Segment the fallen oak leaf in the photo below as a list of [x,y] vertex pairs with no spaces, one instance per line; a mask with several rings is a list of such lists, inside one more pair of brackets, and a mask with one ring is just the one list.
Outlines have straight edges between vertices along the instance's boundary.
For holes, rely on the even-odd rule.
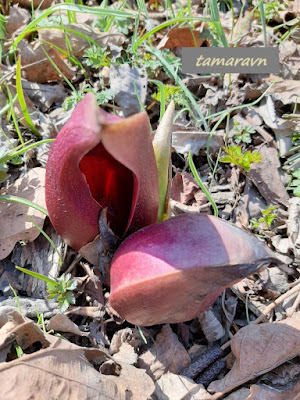
[[129,64],[125,64],[117,65],[111,64],[110,69],[110,85],[111,89],[114,93],[114,98],[117,104],[120,106],[125,117],[132,115],[139,112],[141,108],[140,102],[144,104],[146,100],[147,90],[147,75],[145,69],[134,66],[129,66]]
[[18,48],[21,59],[22,71],[25,71],[21,74],[29,81],[39,83],[46,83],[52,81],[62,81],[62,76],[53,66],[46,56],[43,50],[44,49],[62,74],[71,81],[74,78],[76,74],[61,57],[61,54],[55,49],[46,44],[42,45],[39,41],[32,44],[27,42],[26,40],[21,40],[18,45]]
[[[36,224],[41,228],[43,227],[45,216],[42,212],[25,205],[4,201],[0,201],[0,208],[1,219],[0,232],[0,260],[1,260],[7,257],[13,249],[16,243],[21,240],[25,242],[35,240],[41,232],[28,220],[27,215],[31,217]],[[45,169],[39,167],[29,170],[28,173],[23,177],[18,179],[6,189],[0,192],[1,195],[11,195],[21,197],[45,208],[45,196],[44,192],[45,180]]]
[[63,314],[57,314],[50,319],[47,326],[49,330],[71,333],[75,335],[84,336],[89,336],[89,333],[81,331],[77,325],[69,319],[67,315]]
[[157,399],[188,400],[209,400],[213,397],[205,390],[204,385],[196,384],[191,380],[183,376],[167,372],[155,383],[156,389],[154,394],[157,396]]
[[261,385],[255,384],[250,386],[250,394],[246,400],[266,400],[264,399],[271,400],[299,400],[300,386],[300,381],[298,380],[294,385],[292,389],[285,390],[281,390],[277,388],[273,388],[268,385]]
[[6,26],[5,27],[7,32],[8,38],[12,37],[15,32],[21,27],[26,25],[29,21],[31,16],[29,11],[23,8],[19,8],[17,4],[9,9],[9,14],[7,18]]
[[265,146],[261,146],[260,153],[262,157],[262,161],[258,163],[252,163],[250,171],[247,173],[247,177],[252,181],[257,188],[262,197],[266,200],[267,204],[276,204],[280,203],[284,205],[284,206],[288,206],[289,196],[279,174],[280,162],[278,158],[278,151],[274,148]]
[[190,364],[190,358],[184,346],[180,343],[176,334],[172,330],[169,324],[163,326],[160,333],[156,336],[154,345],[139,357],[138,364],[140,368],[146,369],[147,373],[156,381],[166,372],[178,373]]
[[53,1],[54,0],[42,0],[44,1],[38,0],[12,0],[12,3],[17,4],[19,4],[24,7],[28,7],[29,8],[34,7],[34,9],[38,8],[45,9],[50,7]]
[[226,376],[222,379],[211,383],[207,389],[211,392],[217,392],[215,397],[222,396],[237,387],[273,369],[283,363],[291,359],[300,355],[300,312],[297,312],[294,316],[279,322],[271,323],[265,323],[258,325],[253,323],[243,328],[235,335],[231,341],[231,348],[236,360],[232,368]]
[[[10,346],[15,338],[19,346],[26,348],[33,342],[43,342],[43,348],[31,354],[23,354],[22,357],[8,362],[0,362],[0,375],[1,395],[8,400],[18,399],[23,400],[33,399],[34,400],[61,398],[63,392],[63,400],[100,400],[104,399],[119,400],[126,400],[130,394],[132,400],[147,400],[154,391],[154,384],[144,371],[124,363],[120,364],[120,376],[101,375],[88,360],[99,361],[111,357],[104,348],[87,348],[81,347],[56,337],[43,333],[32,321],[25,318],[18,312],[9,313],[14,322],[13,329],[6,329],[6,339],[13,332],[13,336],[8,344]],[[5,328],[5,323],[0,330],[0,340],[1,338],[1,330]],[[35,332],[40,332],[37,337]],[[28,329],[24,330],[25,325]]]
[[207,40],[199,37],[200,31],[189,29],[191,28],[181,28],[175,27],[170,30],[167,34],[161,41],[157,47],[159,49],[165,48],[168,49],[173,49],[179,47],[179,48],[186,47],[201,47],[204,42],[207,46]]
[[24,80],[22,83],[22,87],[24,91],[31,100],[41,111],[46,112],[51,107],[53,103],[63,103],[64,99],[67,97],[67,93],[63,86],[61,85],[39,84],[34,82],[29,82]]

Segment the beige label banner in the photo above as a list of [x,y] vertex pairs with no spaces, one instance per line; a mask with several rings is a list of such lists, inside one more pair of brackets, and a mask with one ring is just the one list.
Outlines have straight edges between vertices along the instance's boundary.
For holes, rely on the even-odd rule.
[[232,48],[223,48],[217,47],[207,48],[203,47],[195,48],[182,47],[182,65],[184,73],[195,73],[199,74],[214,73],[237,73],[254,74],[279,73],[279,47],[274,47]]

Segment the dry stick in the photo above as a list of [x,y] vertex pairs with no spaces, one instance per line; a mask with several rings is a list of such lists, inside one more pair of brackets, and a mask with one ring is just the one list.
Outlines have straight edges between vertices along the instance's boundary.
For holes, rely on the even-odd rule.
[[78,253],[72,262],[69,266],[64,273],[66,276],[69,272],[70,274],[75,267],[78,262],[79,262],[82,257],[80,254],[79,255]]
[[[271,303],[264,309],[262,313],[253,323],[257,324],[264,320],[268,313],[281,303],[287,298],[300,291],[300,283],[298,283],[298,284],[284,294],[279,297]],[[216,394],[212,395],[211,400],[218,400],[222,397],[227,393],[228,393],[228,388],[227,390],[225,389],[224,391],[215,393]],[[231,344],[232,340],[230,340],[222,346],[221,347],[222,350],[226,349],[230,344]]]
[[[263,321],[270,312],[287,298],[298,292],[300,292],[300,283],[298,283],[298,284],[276,299],[267,306],[265,308],[262,312],[260,316],[253,322],[252,323],[258,324]],[[231,340],[221,346],[222,351],[223,350],[230,346],[231,342]]]
[[276,299],[271,303],[263,310],[261,314],[261,315],[253,322],[257,324],[264,320],[269,313],[277,306],[284,301],[284,300],[300,290],[300,283],[293,288],[287,291],[287,292]]
[[293,315],[295,312],[300,303],[300,292],[299,292],[292,306],[288,312],[289,313],[287,313],[289,317]]

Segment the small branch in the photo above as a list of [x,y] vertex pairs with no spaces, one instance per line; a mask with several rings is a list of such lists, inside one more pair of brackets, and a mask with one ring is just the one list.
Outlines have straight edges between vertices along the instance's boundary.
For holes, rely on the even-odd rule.
[[[253,322],[252,323],[258,324],[263,321],[266,317],[274,308],[280,304],[287,298],[298,292],[300,292],[300,283],[298,283],[298,284],[276,299],[267,306],[266,307],[262,312],[260,316]],[[230,346],[232,340],[231,340],[227,342],[220,348],[223,350]],[[299,296],[299,294],[293,307],[298,304],[297,302]]]

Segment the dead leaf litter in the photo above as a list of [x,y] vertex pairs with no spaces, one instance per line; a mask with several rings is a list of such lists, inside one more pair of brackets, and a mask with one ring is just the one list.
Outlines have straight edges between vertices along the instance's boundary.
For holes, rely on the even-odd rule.
[[[231,46],[250,47],[265,46],[279,47],[280,73],[267,75],[253,74],[188,74],[181,71],[181,47],[209,47],[220,45],[217,29],[204,19],[210,17],[208,1],[174,2],[166,10],[162,1],[146,1],[140,11],[134,1],[108,3],[107,9],[119,18],[97,13],[99,1],[84,2],[81,11],[79,5],[62,5],[62,1],[13,0],[0,5],[1,92],[0,97],[0,196],[19,196],[45,208],[45,170],[50,144],[45,143],[16,157],[7,155],[24,140],[26,146],[42,139],[53,139],[69,117],[75,105],[90,91],[96,95],[98,104],[111,114],[127,117],[146,109],[154,132],[158,127],[162,103],[175,103],[172,145],[172,180],[170,188],[170,207],[172,214],[213,214],[211,203],[197,182],[198,177],[215,202],[220,217],[255,235],[273,251],[279,261],[235,284],[218,298],[211,308],[193,320],[179,324],[136,327],[123,320],[109,304],[109,289],[97,265],[99,250],[84,258],[65,244],[42,212],[22,204],[0,199],[0,384],[2,399],[71,400],[107,399],[160,400],[293,400],[299,398],[300,349],[300,198],[299,151],[300,111],[300,45],[299,22],[300,0],[265,3],[267,35],[264,39],[259,10],[236,0],[231,11],[224,2],[217,2],[225,40]],[[58,297],[48,298],[49,288],[45,282],[16,270],[17,265],[58,282],[63,272],[75,286],[67,293],[75,299],[66,312],[60,313]],[[166,23],[170,18],[205,17],[183,25]],[[193,176],[188,159],[190,151],[199,177]],[[247,156],[259,153],[261,160],[247,165]],[[16,75],[16,58],[20,56],[21,76]],[[163,23],[167,24],[145,39],[149,31]],[[27,116],[20,97],[19,80],[27,109]],[[40,134],[39,140],[30,128],[32,123]],[[229,149],[235,151],[231,159],[226,161]],[[141,40],[136,51],[130,44]],[[102,257],[110,261],[109,248]],[[190,97],[185,96],[182,85],[189,90]],[[2,15],[7,19],[2,32]],[[240,150],[240,159],[234,158]]]

